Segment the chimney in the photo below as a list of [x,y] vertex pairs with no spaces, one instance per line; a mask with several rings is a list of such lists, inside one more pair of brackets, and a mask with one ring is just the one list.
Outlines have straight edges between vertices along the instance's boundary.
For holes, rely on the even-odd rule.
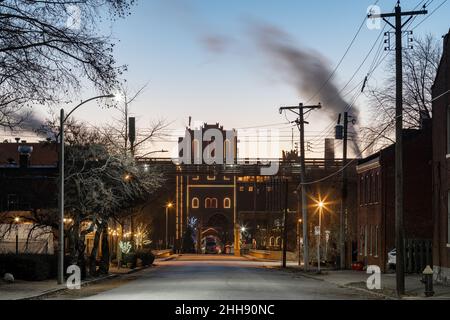
[[420,110],[420,117],[419,124],[420,130],[422,130],[426,129],[431,126],[431,119],[428,111],[424,110]]
[[33,151],[33,147],[25,145],[21,145],[18,147],[19,157],[19,164],[20,168],[28,168],[30,161],[31,154]]
[[325,167],[328,168],[332,166],[333,166],[335,158],[335,140],[331,138],[327,138],[326,140],[325,138],[325,153],[324,157],[325,161]]

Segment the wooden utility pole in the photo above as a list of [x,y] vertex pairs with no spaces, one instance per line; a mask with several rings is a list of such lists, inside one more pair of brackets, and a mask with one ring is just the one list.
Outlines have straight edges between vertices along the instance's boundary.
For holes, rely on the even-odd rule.
[[285,178],[285,193],[284,206],[283,227],[283,268],[286,268],[287,264],[287,247],[288,233],[287,229],[288,211],[289,210],[288,201],[289,184],[287,178]]
[[349,116],[347,111],[344,114],[343,140],[343,158],[342,187],[341,201],[340,220],[340,235],[339,239],[340,245],[340,270],[345,269],[346,265],[345,262],[346,258],[345,243],[346,239],[345,230],[345,216],[347,208],[348,179],[347,174],[346,165],[347,167],[347,158],[348,136],[348,122]]
[[[427,14],[427,10],[404,12],[401,9],[399,0],[394,13],[389,13],[377,15],[369,14],[368,18],[381,18],[395,30],[396,44],[396,120],[396,141],[395,164],[395,188],[396,192],[395,207],[395,219],[396,249],[397,253],[396,258],[396,274],[397,294],[400,296],[405,294],[405,275],[404,270],[405,266],[404,251],[404,238],[403,207],[403,142],[403,80],[402,57],[402,29],[414,16],[419,15]],[[395,25],[386,19],[391,17],[395,17]],[[410,16],[405,22],[402,22],[402,16]]]
[[[313,110],[318,109],[322,107],[320,103],[314,106],[305,106],[301,103],[299,106],[295,106],[281,107],[279,110],[280,114],[284,111],[290,111],[298,116],[298,119],[293,122],[299,127],[300,135],[300,153],[301,151],[300,160],[300,183],[297,189],[297,192],[301,192],[301,205],[302,209],[303,231],[304,261],[304,270],[307,271],[309,270],[309,252],[308,229],[308,212],[307,203],[306,184],[305,149],[305,130],[304,125],[309,123],[304,120],[305,115]],[[297,199],[300,201],[300,198]]]

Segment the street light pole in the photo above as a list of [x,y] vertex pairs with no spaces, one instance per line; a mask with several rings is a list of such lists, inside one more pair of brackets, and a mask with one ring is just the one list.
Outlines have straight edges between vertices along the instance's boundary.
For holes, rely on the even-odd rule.
[[165,218],[166,222],[165,231],[165,246],[167,250],[168,248],[168,212],[169,208],[170,207],[166,206]]
[[116,95],[111,94],[107,95],[103,95],[91,98],[82,102],[74,108],[65,116],[65,110],[61,109],[60,113],[59,152],[59,199],[58,203],[59,211],[59,236],[58,253],[57,284],[63,284],[64,280],[64,178],[65,180],[64,173],[65,148],[64,145],[65,141],[64,130],[64,125],[68,118],[79,108],[83,105],[91,101],[104,98],[114,98]]
[[322,217],[322,212],[324,204],[323,202],[319,202],[318,207],[319,205],[319,228],[317,246],[317,253],[318,269],[318,273],[322,272],[321,271],[320,252],[321,233]]
[[169,209],[173,207],[173,205],[172,203],[168,203],[167,205],[166,203],[165,210],[166,208],[165,215],[166,224],[165,229],[165,245],[166,249],[169,249],[168,238],[168,219]]

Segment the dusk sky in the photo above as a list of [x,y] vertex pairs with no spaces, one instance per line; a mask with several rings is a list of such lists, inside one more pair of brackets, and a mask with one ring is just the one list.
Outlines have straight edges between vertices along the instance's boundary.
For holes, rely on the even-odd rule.
[[[193,121],[220,122],[227,129],[276,124],[272,127],[281,129],[281,141],[290,149],[290,126],[284,116],[277,113],[280,106],[308,102],[312,94],[299,92],[292,80],[292,76],[258,41],[254,28],[269,27],[285,33],[290,45],[316,56],[322,56],[322,64],[330,70],[334,69],[361,24],[372,1],[353,0],[349,1],[251,0],[168,1],[164,0],[141,0],[128,18],[116,22],[104,32],[111,32],[117,44],[115,53],[119,64],[128,64],[128,72],[124,75],[132,92],[149,82],[148,88],[131,107],[140,127],[146,126],[153,120],[162,118],[172,123],[171,128],[182,129],[187,125],[188,117],[192,115]],[[343,93],[348,93],[347,102],[361,89],[360,83],[368,72],[381,42],[380,30],[370,30],[364,25],[349,53],[333,78],[334,85],[341,90],[354,73],[378,38],[375,48]],[[338,114],[324,105],[324,110],[316,112],[309,120],[307,135],[318,157],[322,154],[324,131]],[[416,37],[430,33],[439,38],[449,30],[448,18],[450,11],[450,4],[446,3],[413,31]],[[77,111],[77,117],[93,125],[102,125],[118,114],[112,111],[101,109],[94,104]],[[420,3],[429,2],[430,13],[441,4],[442,0],[426,1],[402,1],[403,10],[412,10]],[[381,63],[369,81],[369,85],[374,87],[382,83],[387,64]],[[367,119],[365,97],[361,95],[356,102],[361,111],[358,122],[363,125]],[[397,1],[385,0],[378,3],[383,12],[392,11]],[[411,29],[425,18],[421,16],[413,21]],[[160,149],[165,145],[156,143],[153,148]],[[318,97],[309,103],[316,103],[320,101]],[[87,90],[85,97],[90,97]]]

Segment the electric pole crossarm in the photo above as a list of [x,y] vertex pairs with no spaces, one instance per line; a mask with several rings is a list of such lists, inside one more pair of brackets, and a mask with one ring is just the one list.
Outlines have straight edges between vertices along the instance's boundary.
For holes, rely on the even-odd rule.
[[[369,13],[368,18],[376,19],[374,18],[383,18],[396,17],[396,13],[394,11],[393,13],[377,14],[370,14]],[[429,12],[426,10],[420,10],[422,11],[417,11],[401,12],[401,16],[411,16],[427,14]]]

